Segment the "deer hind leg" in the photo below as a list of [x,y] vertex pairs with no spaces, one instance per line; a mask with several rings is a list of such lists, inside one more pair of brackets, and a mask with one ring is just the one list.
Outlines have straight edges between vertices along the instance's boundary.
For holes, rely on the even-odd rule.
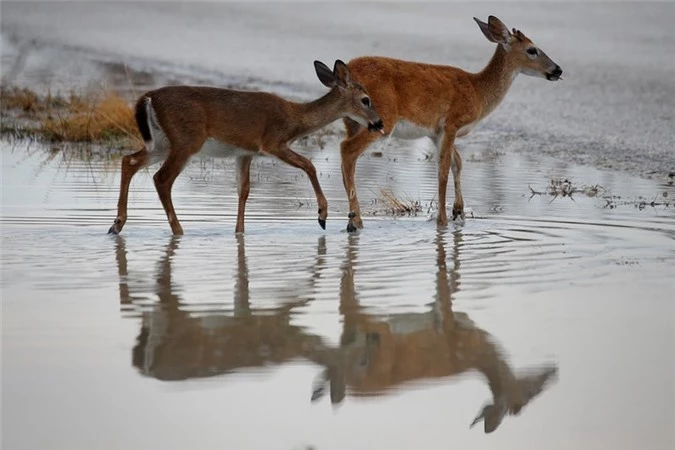
[[[349,210],[347,232],[354,232],[358,229],[362,229],[363,227],[355,180],[356,162],[371,143],[382,136],[364,129],[349,138],[349,125],[348,128],[348,137],[341,142],[341,160],[343,184],[349,203]],[[392,131],[384,129],[386,133]]]
[[128,192],[131,180],[138,171],[149,164],[151,159],[150,154],[146,148],[131,155],[122,157],[120,190],[117,208],[117,215],[113,224],[108,231],[109,234],[116,234],[120,233],[126,222],[127,218],[127,214]]
[[[174,181],[183,169],[191,154],[191,151],[175,151],[181,148],[177,147],[172,149],[172,151],[169,156],[161,167],[153,177],[154,183],[161,202],[174,235],[183,235],[183,230],[175,213],[173,205],[171,192]],[[201,148],[201,144],[197,149]]]
[[168,154],[168,142],[162,131],[158,129],[155,133],[155,139],[145,142],[145,148],[131,155],[128,155],[122,158],[122,166],[120,188],[117,217],[107,233],[112,234],[116,234],[120,233],[127,219],[127,212],[128,194],[130,183],[134,175],[141,169],[163,161],[165,160]]
[[465,218],[464,209],[464,204],[461,187],[461,180],[462,160],[460,155],[455,146],[453,145],[452,149],[451,166],[453,176],[454,188],[454,195],[455,195],[452,212],[452,221],[456,220],[459,216],[462,220]]
[[306,158],[296,153],[286,146],[276,148],[267,148],[262,151],[275,156],[281,160],[294,167],[299,168],[305,172],[310,180],[316,196],[318,207],[318,221],[320,226],[325,230],[328,210],[327,200],[323,193],[316,174],[315,166]]
[[246,201],[247,201],[250,190],[250,167],[252,159],[252,156],[237,156],[236,161],[237,181],[239,198],[238,203],[237,223],[236,224],[235,233],[244,233],[244,222]]

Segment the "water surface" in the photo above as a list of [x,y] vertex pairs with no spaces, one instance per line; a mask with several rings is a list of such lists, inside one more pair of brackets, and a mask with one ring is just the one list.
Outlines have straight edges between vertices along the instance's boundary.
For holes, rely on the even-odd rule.
[[[119,237],[105,234],[114,216],[119,177],[117,163],[104,157],[81,160],[70,152],[17,142],[2,143],[2,337],[3,445],[9,448],[224,448],[445,448],[458,445],[474,448],[671,448],[673,441],[674,313],[675,212],[672,207],[635,207],[637,197],[671,199],[675,192],[671,186],[549,160],[509,154],[484,159],[479,145],[465,151],[465,198],[472,215],[463,226],[440,230],[425,217],[367,216],[363,232],[352,237],[345,232],[345,206],[336,140],[328,140],[323,150],[298,148],[316,163],[331,208],[326,232],[318,227],[310,184],[300,172],[268,158],[255,161],[245,235],[234,235],[236,188],[230,159],[194,159],[175,185],[174,204],[187,234],[173,238],[147,172],[139,173],[132,184],[127,225]],[[426,148],[392,143],[384,158],[366,154],[358,164],[360,199],[370,213],[380,211],[379,192],[383,187],[428,204],[435,195],[435,161],[425,159]],[[543,191],[552,177],[570,178],[579,185],[599,183],[616,197],[612,209],[602,198],[530,196],[529,186]],[[500,416],[500,407],[521,408],[518,415]],[[485,421],[469,427],[487,404]]]

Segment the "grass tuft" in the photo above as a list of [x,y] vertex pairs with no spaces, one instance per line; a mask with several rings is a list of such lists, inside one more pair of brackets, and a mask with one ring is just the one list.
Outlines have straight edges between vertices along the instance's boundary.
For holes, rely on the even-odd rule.
[[[143,143],[135,122],[133,110],[129,101],[113,91],[91,91],[83,95],[72,93],[67,97],[47,95],[41,97],[29,89],[3,86],[1,91],[2,95],[1,110],[3,121],[2,134],[15,134],[19,128],[22,134],[30,129],[37,137],[53,142],[62,142],[60,141],[128,146],[137,146]],[[6,118],[13,118],[14,125]]]
[[384,206],[385,214],[401,216],[405,215],[412,216],[416,216],[424,210],[421,202],[410,197],[404,198],[398,198],[389,190],[381,189],[378,201]]
[[72,96],[68,103],[65,113],[59,112],[46,118],[42,122],[42,130],[45,136],[53,141],[86,142],[108,142],[129,139],[141,145],[133,112],[128,102],[114,92],[107,92],[100,98],[85,98]]

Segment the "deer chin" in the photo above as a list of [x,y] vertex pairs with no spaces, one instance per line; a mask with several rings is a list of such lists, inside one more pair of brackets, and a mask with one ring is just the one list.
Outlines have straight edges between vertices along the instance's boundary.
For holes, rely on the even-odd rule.
[[562,77],[554,74],[546,74],[546,76],[545,76],[548,81],[561,81],[562,79]]

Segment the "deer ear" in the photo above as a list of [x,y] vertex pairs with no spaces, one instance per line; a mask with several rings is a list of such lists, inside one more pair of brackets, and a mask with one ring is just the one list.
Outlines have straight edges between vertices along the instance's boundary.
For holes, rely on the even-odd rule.
[[489,33],[493,38],[495,42],[502,44],[508,44],[511,36],[511,34],[505,24],[498,19],[497,17],[493,16],[489,16],[488,21]]
[[487,24],[474,17],[474,19],[485,36],[490,42],[498,43],[507,46],[511,35],[508,29],[499,19],[494,16],[489,16]]
[[350,72],[347,65],[342,61],[338,59],[335,62],[333,71],[335,79],[340,86],[345,87],[350,83],[351,79]]
[[489,29],[489,25],[475,17],[474,18],[475,22],[477,23],[480,29],[488,40],[492,42],[496,42],[492,37],[490,34]]
[[323,63],[317,60],[313,62],[317,75],[319,79],[325,86],[330,88],[334,87],[337,83],[334,73]]

